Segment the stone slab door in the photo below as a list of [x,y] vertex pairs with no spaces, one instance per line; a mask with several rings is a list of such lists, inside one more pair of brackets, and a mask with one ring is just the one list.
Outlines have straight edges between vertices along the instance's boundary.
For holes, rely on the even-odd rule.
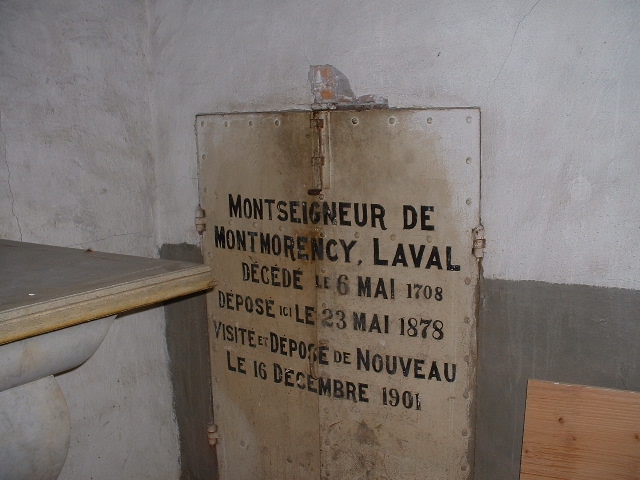
[[479,261],[473,254],[474,229],[480,224],[480,110],[460,108],[220,114],[197,116],[197,132],[201,206],[207,216],[202,246],[206,263],[214,269],[218,285],[208,296],[214,414],[219,438],[217,450],[221,479],[467,479],[472,474],[477,308]]

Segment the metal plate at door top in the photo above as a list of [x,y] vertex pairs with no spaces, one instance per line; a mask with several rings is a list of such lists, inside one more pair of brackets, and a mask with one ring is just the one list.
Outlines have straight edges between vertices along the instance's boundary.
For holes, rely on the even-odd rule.
[[473,253],[473,228],[480,223],[480,111],[455,109],[300,112],[198,116],[197,125],[201,204],[206,213],[207,225],[203,240],[205,259],[215,272],[219,288],[208,296],[215,422],[219,432],[218,456],[221,479],[463,479],[471,477],[476,343],[475,330],[479,268]]
[[477,261],[472,254],[473,230],[479,223],[480,179],[480,118],[478,109],[453,109],[449,110],[403,110],[352,112],[331,112],[329,122],[331,187],[324,192],[324,201],[337,207],[336,223],[324,228],[325,237],[336,239],[350,258],[323,259],[318,294],[318,342],[327,348],[326,362],[318,367],[320,377],[332,380],[333,396],[320,396],[320,421],[322,478],[377,479],[465,479],[471,475],[475,350],[476,289],[479,275]]
[[303,387],[309,367],[309,353],[316,341],[316,328],[311,315],[316,296],[314,282],[315,266],[305,255],[304,238],[309,242],[319,234],[309,222],[296,221],[301,214],[301,200],[306,199],[311,179],[310,161],[312,149],[308,113],[276,113],[268,114],[207,115],[197,117],[200,194],[201,206],[205,210],[207,225],[202,239],[205,261],[212,266],[218,283],[217,289],[208,295],[208,307],[214,412],[219,438],[217,448],[220,480],[319,478],[318,421],[318,398]]

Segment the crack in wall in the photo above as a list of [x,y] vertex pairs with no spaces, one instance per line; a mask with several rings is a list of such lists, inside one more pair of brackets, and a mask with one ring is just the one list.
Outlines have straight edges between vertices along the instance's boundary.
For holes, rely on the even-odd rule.
[[19,218],[16,213],[15,208],[15,197],[11,183],[11,172],[9,163],[6,154],[6,137],[2,129],[2,113],[0,110],[0,157],[3,161],[6,167],[7,173],[7,181],[9,192],[11,199],[11,210],[12,214],[15,219],[18,229],[20,242],[23,240],[23,236],[20,222]]
[[75,244],[65,245],[65,247],[69,248],[82,246],[91,244],[118,237],[134,235],[141,236],[146,235],[142,232],[129,232],[131,233],[113,234],[102,238],[96,239],[89,241]]
[[[502,72],[506,63],[512,54],[514,42],[517,34],[523,21],[529,16],[541,0],[537,0],[525,15],[521,18],[517,24],[511,41],[509,50],[492,84],[492,86],[487,96],[487,99],[490,98],[495,88],[496,83]],[[486,104],[486,99],[484,103]]]

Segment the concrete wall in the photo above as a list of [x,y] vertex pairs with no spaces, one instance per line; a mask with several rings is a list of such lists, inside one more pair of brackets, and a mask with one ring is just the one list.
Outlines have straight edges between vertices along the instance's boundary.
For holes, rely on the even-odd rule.
[[[147,20],[144,2],[77,0],[50,1],[0,1],[0,238],[150,256],[156,255],[154,217],[155,184],[151,147],[147,54]],[[173,413],[162,308],[118,318],[98,352],[83,366],[58,378],[71,412],[72,432],[70,451],[60,479],[176,479],[179,474],[177,429]]]
[[636,239],[638,189],[634,187],[640,164],[637,160],[640,92],[640,58],[635,53],[640,42],[637,26],[640,8],[636,2],[612,1],[423,1],[392,2],[331,0],[320,2],[293,1],[275,2],[150,2],[151,52],[153,61],[154,137],[157,141],[158,221],[161,239],[174,243],[194,238],[191,216],[196,204],[196,149],[192,136],[195,113],[306,108],[312,100],[306,78],[309,64],[331,63],[347,75],[356,94],[383,93],[393,107],[430,106],[479,106],[482,110],[483,190],[482,211],[488,242],[484,271],[486,278],[522,279],[640,289],[640,247]]
[[[217,480],[217,459],[215,447],[209,445],[206,429],[213,419],[207,309],[205,296],[202,292],[185,297],[173,300],[165,304],[166,338],[170,362],[170,371],[173,388],[174,406],[179,429],[181,480]],[[164,259],[203,263],[202,253],[199,246],[184,244],[176,245],[164,244],[160,250],[160,256]]]

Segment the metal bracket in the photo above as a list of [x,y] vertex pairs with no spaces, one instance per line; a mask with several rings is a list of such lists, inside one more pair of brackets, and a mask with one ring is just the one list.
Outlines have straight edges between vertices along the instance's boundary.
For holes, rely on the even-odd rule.
[[213,447],[217,445],[219,439],[219,435],[217,429],[217,425],[213,424],[214,423],[209,423],[207,426],[207,433],[208,441],[209,445]]
[[486,241],[484,232],[484,228],[482,224],[480,224],[473,229],[473,255],[478,259],[484,258],[484,249],[486,245]]
[[206,214],[199,204],[195,211],[195,224],[198,234],[202,235],[206,228]]
[[312,183],[311,187],[308,191],[309,195],[320,195],[323,189],[328,189],[330,186],[330,162],[331,158],[329,128],[329,118],[330,113],[327,111],[314,111],[311,115],[310,126],[314,131],[311,163],[312,167]]

